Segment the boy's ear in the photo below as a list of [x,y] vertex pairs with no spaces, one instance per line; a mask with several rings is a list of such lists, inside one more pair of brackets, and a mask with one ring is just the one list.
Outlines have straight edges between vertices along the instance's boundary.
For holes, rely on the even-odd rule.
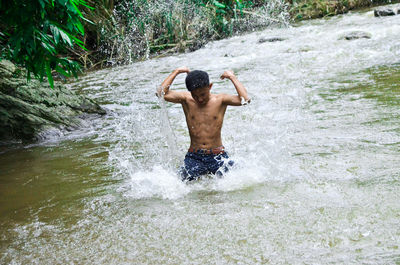
[[213,83],[210,83],[209,87],[210,91],[213,85]]

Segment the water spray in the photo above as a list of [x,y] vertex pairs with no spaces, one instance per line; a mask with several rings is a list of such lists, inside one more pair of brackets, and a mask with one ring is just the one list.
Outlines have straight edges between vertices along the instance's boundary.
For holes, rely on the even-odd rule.
[[161,109],[160,114],[160,132],[163,137],[161,139],[165,139],[164,146],[167,149],[163,149],[163,152],[161,152],[162,160],[166,162],[169,165],[175,165],[179,163],[179,152],[176,137],[172,129],[165,102],[164,97],[165,93],[161,87],[158,87],[156,94],[158,98],[159,105]]

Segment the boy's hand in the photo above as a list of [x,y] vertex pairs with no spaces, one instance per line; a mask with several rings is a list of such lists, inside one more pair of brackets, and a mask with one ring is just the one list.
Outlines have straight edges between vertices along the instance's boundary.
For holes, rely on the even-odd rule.
[[178,72],[178,74],[183,73],[189,73],[190,71],[188,67],[180,67],[175,70],[176,71]]
[[222,80],[226,78],[230,79],[236,76],[234,75],[233,71],[229,70],[226,71],[224,71],[224,72],[220,77]]

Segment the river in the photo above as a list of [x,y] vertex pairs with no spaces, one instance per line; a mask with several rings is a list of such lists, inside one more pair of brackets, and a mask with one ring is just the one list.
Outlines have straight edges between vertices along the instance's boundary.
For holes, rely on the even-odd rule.
[[[375,18],[370,10],[328,18],[301,22],[288,28],[269,29],[210,43],[195,52],[153,59],[125,66],[88,73],[68,86],[98,100],[108,111],[106,117],[86,119],[81,128],[33,145],[2,147],[0,158],[0,264],[400,264],[400,16]],[[181,106],[159,101],[154,95],[157,87],[173,69],[181,66],[209,71],[214,93],[236,93],[229,81],[220,81],[219,76],[224,70],[232,69],[247,88],[252,99],[251,104],[241,107],[228,107],[222,131],[224,145],[235,162],[235,167],[222,178],[209,178],[190,184],[182,183],[175,174],[189,145],[189,138]],[[371,39],[344,40],[339,37],[354,30],[370,33]],[[176,79],[172,89],[185,89],[183,74]],[[283,41],[258,43],[259,38],[282,37]]]

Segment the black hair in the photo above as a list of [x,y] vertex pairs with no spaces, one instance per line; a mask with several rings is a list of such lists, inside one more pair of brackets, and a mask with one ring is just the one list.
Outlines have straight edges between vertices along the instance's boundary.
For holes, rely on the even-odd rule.
[[199,70],[193,70],[188,73],[185,80],[186,86],[189,91],[192,91],[199,88],[203,88],[207,86],[209,86],[209,77],[207,73],[207,72]]

